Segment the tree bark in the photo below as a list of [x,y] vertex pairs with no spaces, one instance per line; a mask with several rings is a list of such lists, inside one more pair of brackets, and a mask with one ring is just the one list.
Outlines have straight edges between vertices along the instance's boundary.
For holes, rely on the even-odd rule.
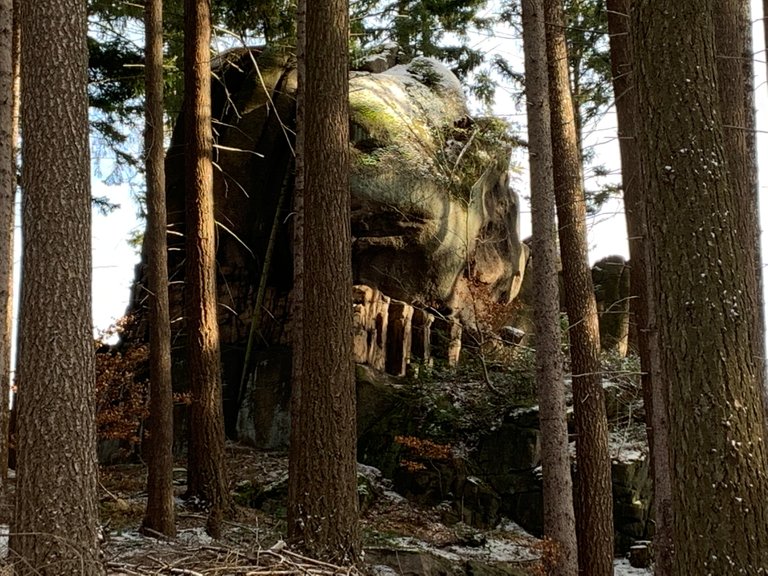
[[185,164],[186,214],[186,275],[185,296],[187,311],[188,364],[187,371],[192,397],[190,415],[190,442],[188,454],[188,496],[198,497],[209,505],[208,534],[215,538],[220,537],[222,519],[231,512],[232,504],[226,467],[219,336],[215,268],[216,244],[213,190],[210,64],[211,21],[210,0],[185,0]]
[[577,144],[573,108],[570,95],[563,15],[561,0],[545,0],[554,179],[566,305],[568,315],[575,419],[577,435],[577,496],[576,515],[580,573],[592,576],[613,575],[613,528],[611,470],[608,450],[606,410],[601,380],[599,328],[596,303],[587,252],[586,206],[583,187],[581,161]]
[[294,292],[294,367],[291,412],[292,420],[289,461],[288,530],[292,541],[312,555],[335,562],[357,562],[361,554],[356,473],[356,418],[354,369],[352,347],[350,194],[348,184],[349,146],[348,137],[348,3],[344,0],[304,0],[299,3],[298,89],[296,210],[294,250],[296,254]]
[[645,126],[638,134],[639,150],[647,198],[651,264],[657,307],[662,376],[669,385],[669,415],[675,547],[674,574],[756,574],[768,570],[768,501],[764,498],[768,490],[767,459],[764,430],[761,363],[755,359],[761,344],[755,343],[758,300],[754,278],[754,261],[748,252],[745,258],[743,247],[754,240],[729,155],[724,150],[729,141],[720,108],[718,67],[714,44],[722,22],[715,23],[715,0],[634,0],[631,34],[636,63],[638,109]]
[[655,323],[656,311],[648,265],[648,235],[645,203],[636,138],[638,127],[635,122],[636,104],[629,22],[631,0],[607,0],[611,61],[622,170],[622,184],[630,255],[631,319],[635,323],[641,367],[641,376],[646,417],[646,424],[654,487],[653,511],[654,515],[654,575],[669,576],[672,569],[672,504],[668,436],[667,391],[660,373],[658,339]]
[[14,8],[12,0],[0,0],[0,92],[3,96],[0,100],[0,491],[4,491],[6,487],[9,455],[9,429],[10,413],[9,398],[11,383],[11,353],[13,318],[13,282],[15,199],[16,183],[14,153],[15,145],[13,124],[14,110],[14,26],[13,22]]
[[570,460],[568,449],[568,437],[560,326],[557,242],[547,66],[546,43],[543,0],[522,0],[522,17],[526,81],[533,236],[532,257],[533,262],[537,376],[542,440],[541,453],[543,476],[544,525],[545,536],[555,543],[555,557],[546,558],[548,573],[554,576],[572,576],[578,572],[577,548]]
[[761,274],[762,266],[760,250],[761,238],[755,131],[756,125],[753,96],[754,92],[751,17],[749,0],[724,0],[715,4],[716,11],[714,18],[718,25],[716,40],[716,55],[721,117],[724,125],[725,149],[733,185],[740,199],[738,207],[741,211],[740,220],[744,222],[754,239],[742,247],[745,256],[753,262],[754,269],[751,280],[755,283],[754,292],[758,299],[754,329],[755,360],[761,363],[758,373],[763,374],[765,367],[765,357],[763,309],[763,296]]
[[147,449],[147,504],[141,530],[150,535],[175,536],[174,496],[173,491],[173,399],[171,373],[171,339],[169,311],[165,189],[164,148],[162,0],[147,0],[145,6],[145,47],[146,53],[145,74],[146,90],[145,113],[145,143],[147,198],[147,220],[146,235],[150,313],[150,381]]
[[84,0],[24,2],[21,8],[22,36],[35,41],[23,43],[24,96],[22,114],[24,128],[22,181],[23,185],[22,223],[24,231],[21,303],[18,410],[18,451],[16,505],[10,545],[17,575],[99,575],[105,573],[99,557],[98,532],[94,353],[91,317],[91,210],[87,83],[86,8]]

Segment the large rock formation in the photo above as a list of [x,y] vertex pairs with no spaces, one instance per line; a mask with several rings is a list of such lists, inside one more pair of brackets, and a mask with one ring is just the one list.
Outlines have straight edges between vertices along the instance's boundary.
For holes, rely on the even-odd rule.
[[[352,241],[355,280],[410,306],[423,307],[472,324],[475,312],[485,304],[507,304],[519,291],[528,250],[518,238],[518,201],[507,180],[511,145],[506,126],[495,119],[471,119],[458,81],[442,64],[426,58],[377,73],[357,71],[350,74]],[[215,139],[215,207],[218,226],[218,290],[226,405],[235,411],[244,392],[239,389],[244,350],[273,221],[277,221],[277,242],[268,272],[267,291],[259,344],[288,344],[289,298],[292,280],[290,196],[276,215],[280,195],[293,189],[293,139],[296,81],[295,65],[289,53],[268,48],[227,52],[216,63],[212,96]],[[184,214],[184,122],[179,118],[166,159],[172,313],[177,342],[183,342]],[[135,292],[134,311],[142,306],[141,282]]]

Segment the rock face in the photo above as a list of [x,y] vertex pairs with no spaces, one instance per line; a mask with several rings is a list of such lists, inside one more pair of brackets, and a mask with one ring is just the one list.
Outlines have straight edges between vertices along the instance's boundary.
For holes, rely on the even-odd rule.
[[[469,263],[472,279],[490,288],[488,292],[497,302],[509,302],[519,291],[527,251],[518,236],[518,199],[507,183],[511,143],[503,123],[493,119],[470,119],[458,80],[440,62],[419,58],[408,65],[397,66],[381,73],[353,72],[350,78],[350,107],[353,154],[351,173],[353,256],[356,283],[371,285],[394,299],[442,308],[463,309],[459,287]],[[218,258],[222,280],[221,298],[238,320],[247,315],[253,284],[258,277],[279,193],[292,188],[291,143],[287,137],[294,121],[295,71],[289,56],[274,50],[237,51],[222,56],[213,93],[216,139],[216,211],[219,224]],[[172,230],[183,234],[183,122],[179,121],[167,159],[169,219]],[[270,271],[270,287],[281,292],[290,287],[290,237],[287,225],[281,227],[277,254]],[[224,336],[234,341],[243,329],[232,325]],[[182,241],[174,247],[183,251]]]
[[618,255],[606,257],[595,263],[592,269],[592,275],[599,315],[601,345],[604,350],[611,350],[624,357],[628,350],[630,325],[630,266],[624,258]]
[[[376,73],[362,71],[350,73],[352,240],[355,283],[367,285],[394,300],[471,323],[479,298],[494,305],[508,303],[519,291],[528,251],[518,237],[518,199],[507,183],[511,142],[505,125],[494,119],[470,119],[458,80],[436,60],[421,59]],[[269,275],[258,341],[262,346],[287,345],[290,325],[289,302],[292,279],[292,240],[293,132],[295,117],[296,69],[290,53],[275,49],[241,49],[226,53],[216,61],[212,94],[215,140],[214,192],[218,239],[217,248],[219,313],[228,433],[232,435],[240,388],[242,364],[260,276]],[[177,123],[166,159],[171,305],[175,342],[184,343],[184,127],[183,114]],[[273,220],[277,222],[277,242],[268,267],[263,266]],[[142,270],[138,271],[132,312],[143,308]],[[406,358],[393,359],[389,370],[402,372]],[[401,309],[398,330],[406,330],[408,308]],[[177,363],[175,381],[183,381],[183,362]],[[281,194],[290,195],[276,215]],[[379,368],[383,357],[369,360]]]
[[505,134],[506,126],[494,119],[470,120],[464,96],[457,79],[443,65],[434,60],[419,58],[406,65],[397,66],[379,74],[353,73],[350,83],[351,131],[354,164],[351,171],[353,254],[356,281],[371,285],[400,300],[448,307],[467,317],[471,303],[466,301],[467,262],[472,270],[471,280],[483,284],[493,301],[507,303],[518,294],[527,252],[518,235],[518,200],[508,183],[510,144]]

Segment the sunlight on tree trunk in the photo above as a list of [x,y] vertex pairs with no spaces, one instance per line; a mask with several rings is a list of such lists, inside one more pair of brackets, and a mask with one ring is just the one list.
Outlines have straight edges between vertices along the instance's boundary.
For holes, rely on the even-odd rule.
[[186,277],[185,292],[188,357],[187,374],[192,394],[189,425],[188,472],[188,497],[200,497],[209,507],[208,534],[215,538],[220,537],[223,518],[231,513],[233,504],[229,489],[225,457],[225,445],[215,267],[216,246],[213,191],[211,101],[211,60],[210,56],[211,20],[209,0],[185,0],[185,95],[186,247]]
[[167,250],[167,223],[165,199],[164,144],[162,0],[147,0],[145,7],[145,40],[146,58],[145,73],[146,91],[145,114],[145,146],[147,193],[147,224],[145,237],[148,266],[148,283],[150,310],[150,379],[147,445],[147,504],[142,526],[143,533],[175,537],[174,495],[173,490],[173,399],[171,373],[171,338],[169,310]]
[[17,575],[96,576],[105,572],[99,556],[96,447],[94,350],[91,316],[91,204],[87,85],[86,6],[83,0],[24,2],[21,8],[22,37],[35,40],[23,43],[21,65],[24,72],[23,127],[23,188],[22,225],[24,229],[20,332],[18,410],[18,449],[16,506],[10,544]]

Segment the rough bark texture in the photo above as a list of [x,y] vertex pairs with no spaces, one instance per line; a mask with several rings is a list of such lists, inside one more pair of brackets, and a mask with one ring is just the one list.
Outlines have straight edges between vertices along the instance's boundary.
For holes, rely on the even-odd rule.
[[754,103],[753,99],[754,81],[750,4],[749,0],[724,0],[715,4],[714,20],[718,23],[715,42],[718,82],[720,101],[719,109],[724,127],[724,150],[728,157],[728,164],[733,186],[740,199],[737,206],[741,212],[738,219],[746,225],[745,233],[752,233],[753,241],[745,242],[742,248],[744,257],[752,260],[754,268],[752,276],[758,301],[756,320],[753,324],[754,330],[755,360],[761,363],[760,374],[764,371],[765,357],[763,311],[763,297],[761,276],[762,264],[760,256],[761,234],[757,176]]
[[24,229],[18,394],[18,449],[16,507],[10,545],[17,574],[70,575],[103,575],[97,540],[98,529],[94,354],[91,318],[91,211],[87,85],[86,6],[83,0],[51,0],[22,3],[22,37],[35,40],[22,45],[22,67],[24,71],[23,136],[23,187],[22,224]]
[[561,0],[546,0],[545,5],[554,176],[561,255],[569,327],[575,422],[577,434],[577,482],[576,515],[579,550],[579,571],[590,576],[607,576],[613,574],[613,531],[610,457],[608,451],[606,411],[601,379],[599,328],[596,304],[587,250],[586,209],[582,179],[582,174],[569,87],[564,25]]
[[764,54],[767,54],[764,58],[766,65],[766,69],[768,72],[768,0],[763,0],[762,6],[763,10],[764,39]]
[[714,42],[722,22],[714,23],[715,1],[635,0],[632,21],[633,49],[636,59],[638,109],[645,127],[637,136],[647,196],[651,264],[657,304],[662,376],[669,384],[669,416],[674,516],[674,574],[761,574],[768,570],[768,476],[764,436],[761,362],[756,360],[755,326],[758,302],[754,277],[754,261],[742,248],[754,240],[749,220],[745,220],[740,192],[724,149],[728,141],[719,108],[718,73]]
[[16,184],[14,154],[15,143],[13,125],[14,108],[13,21],[14,6],[12,0],[0,0],[0,7],[0,490],[5,490],[8,468],[9,446],[9,424],[10,418],[9,397],[11,381],[11,354],[13,307],[13,282],[14,208]]
[[543,0],[523,0],[522,7],[526,83],[533,238],[532,253],[534,278],[537,379],[542,440],[541,453],[543,475],[544,535],[557,545],[548,572],[554,576],[572,576],[578,572],[577,546],[566,414],[565,390],[561,344],[559,301],[557,241],[547,69],[546,40]]
[[631,0],[608,0],[607,4],[611,62],[622,169],[622,183],[630,256],[631,321],[635,323],[641,367],[643,394],[647,421],[646,426],[650,450],[654,488],[653,510],[654,514],[654,575],[669,576],[672,568],[672,514],[668,434],[667,391],[659,372],[658,337],[655,324],[655,306],[648,266],[648,233],[641,173],[636,140],[636,104],[629,20]]
[[348,3],[343,0],[305,0],[299,3],[297,182],[296,259],[295,297],[294,371],[291,408],[292,422],[289,463],[288,531],[292,541],[312,555],[336,562],[356,562],[360,555],[356,469],[356,421],[354,372],[352,348],[350,197],[348,183]]
[[215,271],[215,222],[213,192],[212,153],[210,41],[211,37],[210,0],[185,0],[185,108],[186,232],[186,271],[185,288],[188,359],[188,375],[192,397],[189,423],[190,437],[188,456],[188,497],[199,497],[209,505],[208,533],[213,537],[219,537],[223,518],[232,508],[226,465],[221,379],[221,369]]
[[147,224],[145,238],[147,254],[150,314],[150,382],[148,432],[146,439],[148,473],[147,486],[148,500],[142,528],[145,533],[175,537],[175,527],[173,481],[173,399],[171,377],[171,337],[169,313],[166,223],[164,153],[162,11],[162,0],[147,0],[145,7],[145,38],[146,56],[145,73],[146,91],[145,114],[145,145],[147,196]]

